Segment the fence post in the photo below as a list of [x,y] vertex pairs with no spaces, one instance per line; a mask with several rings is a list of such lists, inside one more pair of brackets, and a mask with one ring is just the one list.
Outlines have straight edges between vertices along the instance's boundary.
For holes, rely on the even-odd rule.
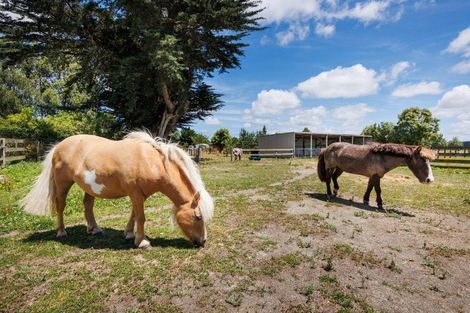
[[0,138],[0,167],[1,167],[5,166],[6,160],[6,139],[4,138]]

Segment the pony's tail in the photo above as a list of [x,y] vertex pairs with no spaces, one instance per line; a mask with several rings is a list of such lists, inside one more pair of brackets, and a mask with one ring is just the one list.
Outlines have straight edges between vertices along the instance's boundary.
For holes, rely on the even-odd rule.
[[31,190],[24,198],[19,201],[19,205],[23,208],[25,212],[36,215],[49,215],[55,207],[55,193],[56,193],[52,168],[52,159],[55,148],[54,146],[48,153],[42,163],[42,170],[40,174],[37,178]]
[[319,155],[319,159],[317,165],[317,173],[320,180],[320,181],[325,182],[326,178],[326,168],[325,164],[324,157],[325,150],[322,150]]

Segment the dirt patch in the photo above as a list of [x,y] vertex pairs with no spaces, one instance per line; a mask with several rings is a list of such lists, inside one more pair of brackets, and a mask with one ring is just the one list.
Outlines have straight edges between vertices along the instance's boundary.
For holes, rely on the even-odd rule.
[[[288,202],[286,212],[295,215],[303,214],[308,215],[316,214],[326,217],[326,222],[333,226],[336,231],[329,234],[327,239],[319,237],[309,237],[313,246],[331,254],[335,274],[342,283],[351,287],[372,306],[388,312],[470,312],[470,283],[467,278],[470,272],[470,267],[467,262],[470,244],[470,222],[468,218],[435,213],[412,212],[408,209],[396,210],[411,213],[416,217],[407,217],[379,212],[371,212],[369,208],[365,209],[343,205],[339,206],[318,199],[311,198],[296,202]],[[375,264],[364,266],[364,262],[358,264],[358,254],[368,254],[374,257]],[[347,250],[338,254],[337,249]],[[437,249],[438,253],[431,253]]]
[[279,182],[271,184],[270,187],[280,186],[284,184],[289,184],[298,181],[302,180],[316,173],[316,168],[300,168],[302,169],[297,169],[294,171],[293,172],[295,175],[295,177],[291,179],[287,180],[283,182]]

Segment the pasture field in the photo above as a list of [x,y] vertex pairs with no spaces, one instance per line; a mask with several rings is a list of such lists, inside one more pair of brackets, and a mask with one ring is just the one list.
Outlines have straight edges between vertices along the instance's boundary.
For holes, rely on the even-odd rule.
[[[0,170],[0,312],[247,312],[470,312],[470,169],[434,169],[436,182],[429,186],[420,184],[407,168],[397,168],[382,180],[382,193],[387,213],[362,205],[361,200],[367,184],[366,178],[344,174],[339,179],[341,189],[338,199],[326,201],[324,184],[316,176],[316,161],[305,159],[271,160],[230,162],[225,159],[204,160],[200,167],[204,181],[216,204],[215,217],[208,230],[209,236],[205,249],[194,249],[189,245],[177,227],[170,224],[170,201],[161,196],[154,196],[146,202],[146,232],[154,248],[145,251],[133,248],[133,242],[124,240],[122,233],[130,212],[129,200],[97,200],[94,207],[97,219],[105,234],[93,237],[86,234],[81,191],[75,186],[69,195],[65,218],[67,239],[55,240],[55,217],[37,217],[24,214],[17,208],[16,201],[27,193],[28,187],[40,170],[39,164],[23,162]],[[373,191],[370,202],[374,205],[375,195]]]

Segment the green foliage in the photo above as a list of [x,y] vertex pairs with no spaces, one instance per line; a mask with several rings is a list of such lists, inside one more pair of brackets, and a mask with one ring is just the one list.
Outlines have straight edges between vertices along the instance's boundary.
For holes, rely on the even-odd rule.
[[[243,48],[248,45],[240,41],[252,31],[258,30],[258,2],[251,0],[229,1],[189,1],[185,0],[165,1],[131,1],[121,0],[99,1],[32,1],[20,0],[2,4],[3,9],[27,19],[15,19],[6,14],[1,15],[0,57],[10,66],[40,56],[50,57],[63,67],[75,62],[79,65],[70,81],[85,89],[90,97],[86,103],[97,111],[107,108],[125,128],[145,127],[165,137],[177,127],[187,126],[196,119],[202,119],[221,107],[220,96],[203,80],[217,71],[223,72],[240,66],[240,57],[244,55]],[[51,93],[48,102],[54,103],[57,99]]]
[[404,110],[398,117],[398,122],[395,128],[396,137],[400,143],[412,145],[417,145],[432,146],[439,136],[439,120],[432,117],[431,111],[427,109],[420,109],[416,107],[412,107]]
[[371,135],[374,141],[386,143],[387,142],[393,142],[412,145],[419,145],[436,147],[437,146],[445,145],[445,139],[439,131],[439,120],[433,117],[431,111],[427,109],[422,109],[415,107],[410,107],[399,114],[398,121],[396,125],[390,122],[383,122],[379,124],[373,124],[366,127],[361,133],[365,135]]
[[27,107],[22,109],[19,113],[8,115],[6,119],[0,118],[0,137],[26,138],[47,144],[56,142],[69,136],[81,133],[94,134],[109,137],[120,137],[123,133],[119,131],[119,127],[112,116],[106,113],[97,113],[90,111],[83,113],[73,113],[63,112],[53,115],[42,117],[35,115],[32,108]]
[[211,144],[215,146],[220,150],[218,151],[222,151],[227,144],[231,144],[232,138],[230,134],[228,129],[224,128],[221,128],[216,131],[213,135],[211,139]]
[[395,126],[390,122],[382,122],[379,124],[375,123],[366,127],[362,132],[361,134],[365,135],[369,135],[372,136],[372,140],[376,142],[385,143],[392,142],[396,141],[395,136]]
[[458,137],[454,137],[449,141],[447,142],[447,146],[450,147],[463,147],[463,142],[458,139]]
[[238,140],[238,144],[240,148],[246,149],[255,148],[257,145],[257,134],[254,132],[249,132],[243,128],[240,131]]
[[172,141],[177,142],[182,146],[187,147],[191,145],[202,144],[208,144],[210,143],[209,138],[205,135],[197,132],[190,128],[181,128],[181,129],[173,133],[170,137]]
[[307,127],[303,127],[305,128],[301,131],[304,132],[311,132],[309,128]]

